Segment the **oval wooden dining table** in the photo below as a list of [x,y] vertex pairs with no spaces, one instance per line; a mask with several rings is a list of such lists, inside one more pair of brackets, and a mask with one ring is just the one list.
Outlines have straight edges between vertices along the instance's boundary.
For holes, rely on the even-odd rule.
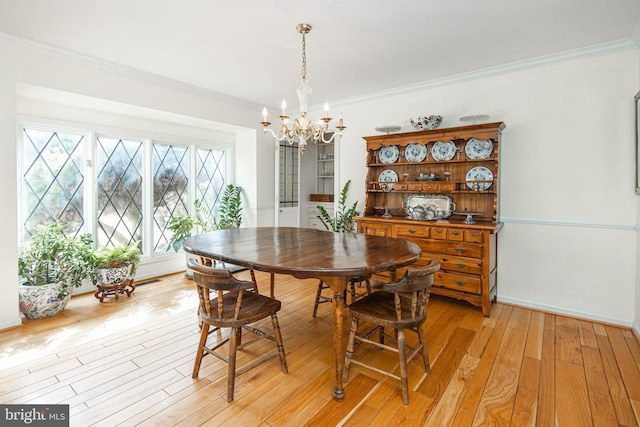
[[420,258],[421,250],[416,244],[400,239],[352,233],[337,233],[306,228],[282,227],[258,227],[220,230],[199,234],[185,240],[183,247],[188,253],[264,272],[290,275],[300,279],[315,278],[323,281],[330,286],[333,294],[333,338],[335,377],[334,397],[338,402],[344,399],[344,391],[342,379],[345,351],[343,347],[344,292],[349,279],[369,275],[377,272],[392,271],[415,262]]

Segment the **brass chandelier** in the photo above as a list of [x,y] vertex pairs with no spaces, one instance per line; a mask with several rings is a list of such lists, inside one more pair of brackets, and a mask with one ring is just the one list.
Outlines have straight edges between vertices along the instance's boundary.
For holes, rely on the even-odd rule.
[[308,103],[312,92],[307,80],[306,55],[306,40],[305,36],[310,32],[312,28],[309,24],[302,23],[297,25],[297,30],[302,36],[302,68],[301,72],[302,80],[301,84],[296,91],[299,99],[300,107],[300,116],[293,119],[286,115],[286,102],[283,98],[282,105],[282,112],[280,116],[281,125],[280,136],[277,136],[275,132],[268,127],[272,124],[268,121],[266,106],[263,110],[263,119],[262,123],[265,133],[270,132],[277,142],[285,140],[290,144],[297,142],[303,155],[305,147],[308,142],[315,144],[320,142],[325,143],[331,143],[337,135],[342,135],[342,131],[346,128],[343,124],[343,120],[341,116],[334,132],[329,131],[328,126],[332,119],[329,116],[329,105],[325,100],[324,109],[324,116],[317,121],[307,118]]

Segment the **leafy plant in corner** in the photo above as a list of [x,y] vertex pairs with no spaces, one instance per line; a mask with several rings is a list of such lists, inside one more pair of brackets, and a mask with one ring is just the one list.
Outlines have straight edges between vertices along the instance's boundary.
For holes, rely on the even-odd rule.
[[173,234],[167,245],[167,251],[172,249],[177,253],[182,246],[185,239],[192,236],[195,230],[199,228],[203,232],[240,227],[242,221],[241,208],[241,199],[242,187],[229,184],[225,188],[222,198],[220,199],[219,214],[217,218],[203,206],[199,200],[195,200],[194,203],[196,214],[176,217],[171,218],[168,224],[167,229],[173,232]]
[[324,207],[319,205],[317,207],[321,214],[317,216],[328,231],[329,230],[336,232],[350,232],[354,230],[355,225],[354,218],[357,213],[356,209],[357,205],[357,201],[347,208],[346,202],[348,190],[350,185],[351,180],[348,180],[341,191],[337,210],[333,218],[328,213]]
[[91,234],[83,234],[76,237],[67,237],[64,232],[65,226],[57,222],[53,224],[38,226],[37,231],[32,235],[31,240],[21,245],[18,256],[18,275],[25,280],[24,286],[40,286],[52,283],[62,283],[61,298],[71,293],[71,287],[81,287],[83,279],[91,279],[91,273],[95,260],[95,255],[93,249],[93,240]]

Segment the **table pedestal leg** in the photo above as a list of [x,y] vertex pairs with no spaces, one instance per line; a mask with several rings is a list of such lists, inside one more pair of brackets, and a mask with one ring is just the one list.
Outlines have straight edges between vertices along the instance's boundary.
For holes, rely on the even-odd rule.
[[344,400],[343,375],[345,352],[343,346],[343,330],[344,308],[344,294],[347,282],[347,277],[322,277],[321,280],[330,286],[333,293],[334,334],[333,335],[335,377],[335,386],[333,392],[334,398],[338,401]]

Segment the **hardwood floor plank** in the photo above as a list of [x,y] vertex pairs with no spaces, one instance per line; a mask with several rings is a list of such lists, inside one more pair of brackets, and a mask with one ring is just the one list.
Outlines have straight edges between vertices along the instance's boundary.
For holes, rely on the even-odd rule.
[[583,320],[578,320],[578,326],[580,337],[580,342],[583,347],[592,347],[597,348],[597,341],[595,333],[592,322],[587,321]]
[[556,316],[556,359],[578,365],[583,365],[579,331],[577,326],[577,322],[568,322],[566,317],[562,316]]
[[[354,365],[344,403],[332,400],[333,380],[332,316],[329,304],[321,307],[317,318],[311,318],[317,281],[277,276],[276,295],[282,300],[282,310],[278,313],[290,372],[282,375],[276,359],[237,377],[235,402],[226,403],[226,363],[206,356],[198,379],[191,378],[198,334],[195,285],[178,273],[138,288],[132,297],[100,303],[91,294],[74,296],[62,314],[52,318],[25,322],[23,326],[0,332],[0,399],[5,403],[65,403],[71,406],[72,425],[169,426],[217,425],[280,427],[305,425],[388,426],[467,426],[493,423],[513,426],[582,424],[598,426],[639,425],[640,399],[634,398],[639,377],[640,344],[631,330],[499,303],[491,305],[491,317],[484,317],[478,309],[466,303],[433,295],[424,327],[434,373],[426,375],[417,357],[409,362],[410,406],[402,403],[398,381]],[[364,347],[357,349],[361,357],[397,371],[397,354]],[[272,342],[261,341],[240,352],[238,362],[242,363],[256,355],[275,350]],[[263,289],[268,289],[269,274],[256,273]],[[408,333],[406,342],[415,343],[416,337]],[[345,341],[349,326],[348,315],[344,325]],[[250,273],[243,271],[236,274],[247,279]]]
[[616,361],[621,373],[623,381],[625,385],[627,393],[630,399],[640,401],[640,370],[636,364],[626,340],[622,334],[621,329],[613,326],[606,326],[608,337],[615,356]]
[[345,399],[341,402],[336,402],[333,398],[312,418],[304,425],[309,427],[318,426],[337,425],[344,420],[353,409],[362,403],[369,393],[376,390],[377,381],[363,374],[359,374],[350,381],[345,387]]
[[439,400],[468,347],[474,336],[474,332],[463,328],[457,328],[452,335],[451,338],[441,353],[436,361],[432,362],[431,372],[415,391],[425,395],[436,401]]
[[555,388],[556,354],[555,345],[556,315],[546,314],[545,317],[542,347],[542,354],[540,362],[540,381],[538,389],[538,401],[536,419],[536,425],[543,426],[550,426],[555,425]]
[[635,421],[635,416],[628,396],[625,387],[620,368],[617,365],[614,353],[609,340],[608,336],[597,335],[598,344],[609,389],[619,424],[626,426],[634,425]]
[[591,424],[592,416],[590,406],[585,375],[583,367],[563,360],[556,360],[556,425],[563,426],[585,426]]
[[429,418],[428,423],[432,425],[442,426],[451,425],[456,415],[475,372],[481,359],[466,354],[460,363],[440,399],[438,404]]
[[479,403],[483,395],[487,381],[492,368],[510,316],[512,308],[508,306],[501,311],[499,319],[494,319],[495,327],[482,355],[476,371],[464,397],[460,410],[472,414],[476,413]]

